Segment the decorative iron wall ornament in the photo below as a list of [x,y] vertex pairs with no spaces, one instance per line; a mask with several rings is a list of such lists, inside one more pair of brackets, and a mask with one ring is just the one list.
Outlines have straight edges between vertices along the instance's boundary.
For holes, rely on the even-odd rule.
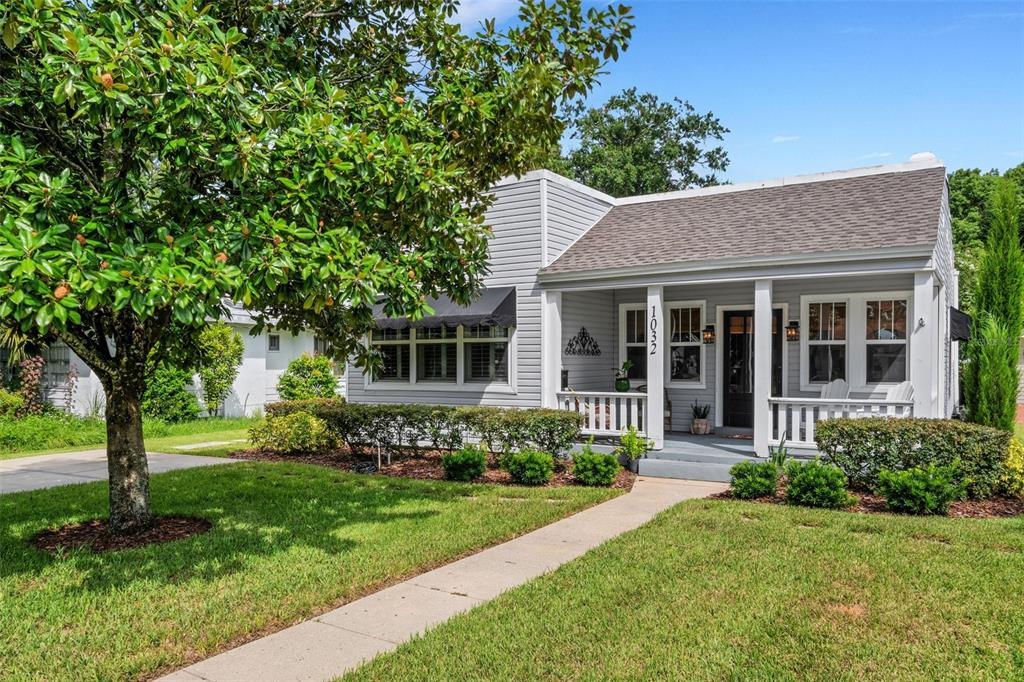
[[601,355],[601,351],[598,343],[590,334],[585,327],[581,327],[580,331],[568,342],[564,350],[564,354],[568,356],[589,356],[596,357]]

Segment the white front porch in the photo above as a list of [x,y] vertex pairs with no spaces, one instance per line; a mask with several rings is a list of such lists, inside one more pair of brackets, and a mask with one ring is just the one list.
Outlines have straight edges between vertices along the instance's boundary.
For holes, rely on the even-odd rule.
[[[813,450],[817,423],[827,418],[943,416],[948,412],[946,383],[953,374],[945,370],[942,343],[946,333],[945,290],[931,271],[889,273],[870,278],[828,275],[620,286],[579,285],[542,290],[542,388],[545,405],[580,412],[585,436],[617,437],[633,426],[663,451],[674,434],[688,433],[693,403],[708,404],[714,431],[749,435],[753,453],[763,456],[783,439],[797,450]],[[827,376],[849,379],[850,394],[838,399],[821,399],[823,362]],[[627,357],[644,366],[632,376],[628,392],[614,391],[614,371]],[[891,387],[905,380],[913,383],[913,399],[887,399]],[[820,319],[822,301],[828,301],[831,326],[826,339]],[[887,311],[884,334],[877,319],[881,309]],[[681,447],[693,448],[696,442],[688,436]]]

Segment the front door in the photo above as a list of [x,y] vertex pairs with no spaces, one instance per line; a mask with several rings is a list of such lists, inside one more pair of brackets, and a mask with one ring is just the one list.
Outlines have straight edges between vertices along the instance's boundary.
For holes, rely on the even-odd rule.
[[[722,336],[724,365],[723,378],[723,409],[722,422],[724,426],[748,428],[753,428],[754,338],[753,310],[735,310],[723,312],[723,332]],[[772,396],[781,395],[782,383],[782,336],[783,328],[782,311],[774,308],[772,316]]]

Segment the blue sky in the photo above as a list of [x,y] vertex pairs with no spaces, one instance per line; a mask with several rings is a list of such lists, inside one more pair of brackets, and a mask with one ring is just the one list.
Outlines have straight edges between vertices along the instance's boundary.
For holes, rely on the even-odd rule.
[[[686,0],[629,0],[638,24],[629,51],[614,65],[590,100],[593,105],[632,85],[663,97],[680,96],[702,111],[712,110],[731,131],[724,142],[732,161],[725,177],[734,182],[903,161],[916,151],[933,151],[950,167],[1006,168],[1024,162],[1024,0],[998,2],[694,2]],[[518,4],[513,0],[465,0],[461,18],[471,22],[485,15],[511,21]]]

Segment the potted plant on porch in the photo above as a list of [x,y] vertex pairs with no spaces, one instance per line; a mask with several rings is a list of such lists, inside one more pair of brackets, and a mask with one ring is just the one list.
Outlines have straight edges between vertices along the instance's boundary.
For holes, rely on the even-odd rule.
[[627,359],[622,364],[620,368],[615,370],[615,380],[614,384],[616,392],[628,392],[630,389],[630,380],[628,374],[634,365],[633,361]]
[[710,410],[710,404],[704,404],[694,401],[692,408],[692,412],[691,433],[698,435],[705,435],[709,433],[710,429],[708,418]]

